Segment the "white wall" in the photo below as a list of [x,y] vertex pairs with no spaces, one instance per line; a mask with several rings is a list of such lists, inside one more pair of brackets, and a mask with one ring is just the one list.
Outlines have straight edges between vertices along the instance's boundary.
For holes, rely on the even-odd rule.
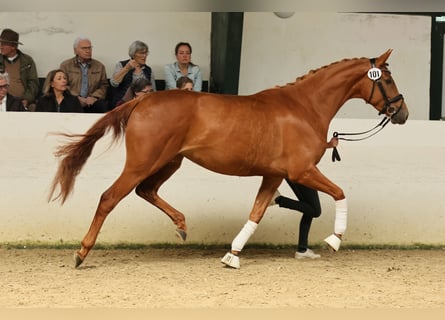
[[106,67],[108,78],[112,75],[116,63],[121,60],[128,59],[128,47],[135,40],[140,40],[148,44],[150,53],[146,63],[154,69],[156,79],[164,79],[163,66],[175,61],[174,48],[177,43],[181,41],[189,42],[193,48],[192,61],[202,67],[203,79],[208,80],[210,61],[210,40],[211,14],[207,12],[126,12],[108,12],[0,12],[1,29],[8,27],[14,30],[20,34],[20,40],[24,45],[18,47],[24,52],[31,55],[35,60],[40,77],[45,77],[49,71],[58,67],[62,61],[73,56],[73,43],[75,38],[80,35],[87,36],[92,40],[93,48],[93,57],[103,62]]
[[[339,149],[342,162],[330,162],[330,151],[326,154],[319,166],[324,173],[344,189],[349,203],[349,223],[344,242],[351,244],[411,244],[416,243],[443,244],[445,225],[445,168],[442,160],[445,156],[445,122],[411,120],[402,126],[388,125],[377,135],[361,142],[341,142]],[[109,136],[99,141],[92,155],[77,180],[73,196],[61,207],[57,202],[46,203],[48,188],[55,172],[57,163],[52,153],[61,140],[53,136],[48,136],[48,132],[66,130],[77,133],[83,133],[100,115],[43,113],[0,113],[0,156],[0,243],[26,240],[46,242],[80,241],[88,229],[101,194],[117,177],[122,169],[125,157],[124,145],[116,146],[107,151]],[[242,178],[215,174],[185,160],[182,168],[161,188],[160,195],[186,215],[189,229],[189,241],[193,243],[230,243],[246,221],[260,183],[260,177]],[[175,242],[174,225],[162,212],[131,193],[115,208],[106,221],[98,240],[104,242],[137,242],[142,243]],[[300,214],[283,208],[271,207],[250,242],[283,244],[296,243]],[[333,231],[334,203],[327,195],[321,194],[323,215],[314,221],[310,239],[311,243],[319,243]],[[377,124],[377,120],[363,119],[334,119],[331,129],[343,132],[354,132],[366,130]],[[279,188],[284,195],[293,196],[286,184]]]
[[[410,109],[410,119],[429,120],[430,35],[431,29],[431,18],[422,16],[379,14],[362,14],[323,12],[310,12],[296,13],[288,19],[281,19],[272,13],[258,12],[249,12],[244,14],[244,23],[240,78],[240,94],[249,94],[260,90],[294,81],[297,77],[305,74],[309,71],[345,58],[364,57],[372,58],[378,56],[390,48],[394,50],[388,62],[394,78]],[[363,101],[351,100],[341,110],[336,117],[343,118],[375,118],[375,109],[362,107]]]
[[[345,240],[351,243],[443,243],[445,224],[445,168],[441,162],[445,157],[445,123],[424,121],[428,116],[430,18],[411,16],[341,14],[313,12],[297,13],[289,19],[280,19],[271,13],[249,13],[245,14],[241,69],[240,94],[248,94],[278,84],[289,82],[310,70],[347,57],[376,56],[389,48],[395,49],[389,61],[390,68],[410,110],[410,119],[405,126],[387,126],[381,133],[369,140],[356,143],[342,142],[339,150],[343,160],[339,163],[331,163],[328,154],[320,164],[321,169],[345,190],[350,206],[349,228]],[[116,147],[105,153],[107,139],[101,141],[77,181],[74,195],[63,207],[45,201],[48,187],[56,168],[56,161],[51,154],[58,142],[55,138],[46,136],[49,131],[60,130],[83,132],[101,115],[74,114],[10,113],[0,115],[0,195],[0,242],[26,240],[49,242],[80,240],[87,231],[100,195],[114,180],[120,172],[124,159],[123,147]],[[72,41],[79,33],[92,37],[95,57],[103,61],[111,73],[116,62],[126,57],[128,46],[135,39],[146,41],[150,47],[149,63],[159,78],[164,64],[174,60],[173,47],[180,40],[189,41],[193,46],[193,60],[203,68],[204,74],[209,73],[210,12],[129,13],[49,12],[1,12],[2,28],[9,27],[19,32],[23,51],[32,55],[36,60],[40,76],[44,76],[62,60],[72,55]],[[260,182],[258,177],[244,178],[222,176],[202,169],[186,161],[181,169],[160,191],[164,197],[187,215],[190,242],[230,242],[246,221]],[[108,217],[98,241],[116,241],[155,242],[175,241],[173,223],[162,213],[131,193]],[[275,207],[269,209],[252,241],[272,243],[295,243],[300,215]],[[351,101],[344,106],[333,123],[333,131],[361,131],[373,127],[377,122],[375,110],[360,101]],[[323,215],[314,222],[310,241],[319,242],[332,231],[334,202],[322,194]],[[292,195],[284,184],[280,189],[284,194]]]
[[[395,49],[389,61],[394,78],[410,109],[410,119],[429,120],[430,37],[431,17],[407,15],[341,13],[308,11],[297,13],[286,19],[282,19],[269,12],[245,12],[244,21],[239,94],[250,94],[280,84],[291,82],[309,71],[345,58],[378,56],[389,48]],[[204,79],[208,80],[210,71],[210,46],[211,12],[82,12],[44,12],[0,12],[1,28],[9,27],[20,33],[20,39],[24,44],[20,49],[34,57],[40,77],[45,77],[49,70],[58,67],[61,61],[73,56],[72,43],[79,34],[89,36],[94,44],[93,56],[105,64],[110,77],[117,61],[128,58],[128,45],[137,39],[147,42],[150,48],[148,64],[153,67],[157,79],[164,79],[163,66],[174,61],[174,45],[180,41],[189,41],[193,47],[192,58],[202,69]],[[363,101],[353,100],[345,105],[336,117],[343,118],[375,118],[375,109],[361,107]]]

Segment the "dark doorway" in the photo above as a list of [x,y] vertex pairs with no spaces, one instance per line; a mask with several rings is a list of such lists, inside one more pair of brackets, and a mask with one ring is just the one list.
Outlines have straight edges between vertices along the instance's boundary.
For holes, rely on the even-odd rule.
[[431,67],[430,90],[430,120],[436,120],[445,119],[445,108],[444,104],[445,100],[445,83],[444,78],[445,74],[443,69],[444,65],[444,51],[445,17],[445,13],[439,13],[441,14],[432,16],[431,46]]
[[211,31],[211,49],[209,91],[215,93],[234,94],[238,94],[239,79],[241,52],[241,48],[243,29],[243,20],[244,14],[241,12],[212,12]]

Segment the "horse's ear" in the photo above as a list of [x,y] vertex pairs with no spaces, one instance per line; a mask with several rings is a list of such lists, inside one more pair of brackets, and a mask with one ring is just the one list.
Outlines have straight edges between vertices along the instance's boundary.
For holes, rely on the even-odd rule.
[[387,51],[380,56],[377,60],[377,65],[381,65],[385,63],[391,54],[393,50],[394,49],[388,49]]

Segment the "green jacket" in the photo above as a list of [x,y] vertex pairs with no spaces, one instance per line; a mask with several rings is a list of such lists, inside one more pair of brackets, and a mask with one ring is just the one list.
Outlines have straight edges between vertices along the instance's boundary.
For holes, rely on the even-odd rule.
[[[17,50],[19,56],[20,62],[20,77],[22,82],[25,89],[24,95],[20,98],[28,100],[30,104],[31,103],[35,102],[36,98],[40,91],[40,86],[35,63],[31,56],[23,53],[19,50]],[[4,59],[7,59],[2,55],[0,55],[0,73],[4,73],[5,71]]]

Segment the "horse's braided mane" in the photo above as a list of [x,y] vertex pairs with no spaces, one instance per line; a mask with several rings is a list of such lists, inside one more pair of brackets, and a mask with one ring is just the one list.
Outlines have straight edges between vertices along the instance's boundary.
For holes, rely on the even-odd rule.
[[299,77],[293,82],[288,83],[284,85],[277,85],[276,88],[284,88],[284,87],[293,85],[310,77],[316,73],[321,70],[323,70],[333,65],[335,65],[342,62],[359,60],[364,59],[363,57],[361,58],[347,58],[337,61],[331,63],[327,65],[320,67],[316,69],[311,70],[306,74]]

